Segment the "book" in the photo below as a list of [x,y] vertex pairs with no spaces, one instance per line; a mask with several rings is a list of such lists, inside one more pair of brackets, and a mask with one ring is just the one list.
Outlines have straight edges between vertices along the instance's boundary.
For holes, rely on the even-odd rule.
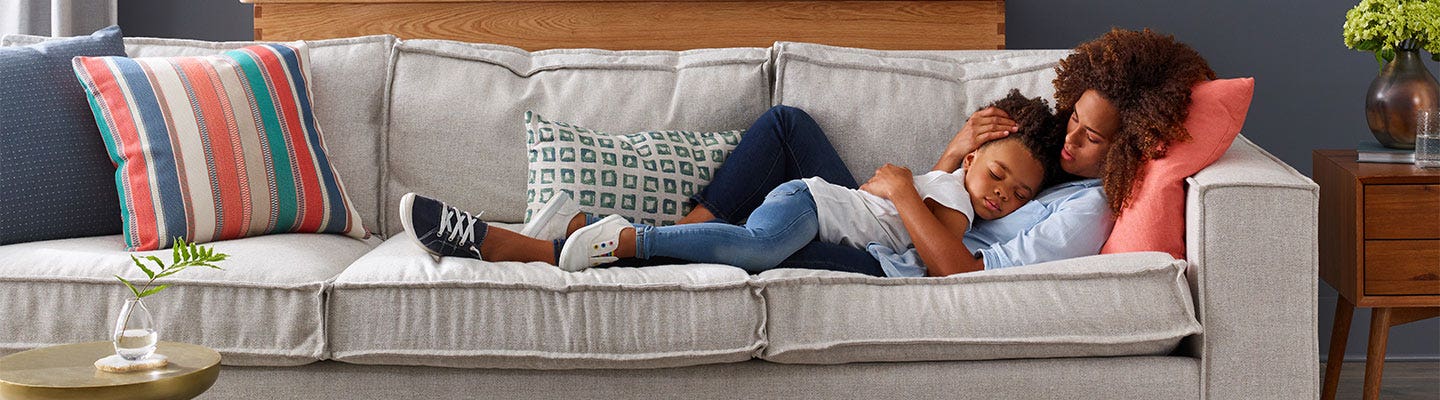
[[1357,162],[1366,163],[1397,163],[1414,164],[1414,150],[1406,149],[1395,149],[1386,147],[1373,140],[1362,141],[1357,144]]

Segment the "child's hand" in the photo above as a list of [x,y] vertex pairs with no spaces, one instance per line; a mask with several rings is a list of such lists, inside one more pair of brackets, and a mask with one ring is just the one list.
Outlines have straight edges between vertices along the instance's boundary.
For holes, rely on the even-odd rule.
[[1019,128],[1006,112],[994,107],[988,107],[972,114],[960,131],[948,144],[945,150],[945,154],[962,157],[974,151],[988,141],[1005,137]]
[[885,199],[894,201],[894,197],[907,194],[919,194],[914,185],[914,178],[911,170],[888,163],[876,170],[875,175],[868,181],[860,187],[860,189]]

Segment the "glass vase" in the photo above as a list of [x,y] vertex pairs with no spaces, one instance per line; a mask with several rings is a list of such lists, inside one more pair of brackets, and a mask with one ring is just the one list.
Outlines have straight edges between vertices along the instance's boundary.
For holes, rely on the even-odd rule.
[[158,342],[158,332],[148,309],[140,299],[132,298],[126,300],[112,332],[112,339],[116,354],[128,360],[138,360],[148,357],[155,352]]
[[1365,107],[1368,125],[1377,141],[1387,147],[1401,149],[1414,149],[1416,142],[1416,119],[1418,110],[1433,109],[1440,105],[1440,84],[1424,65],[1415,40],[1406,40],[1395,45],[1395,58],[1385,65],[1369,87]]

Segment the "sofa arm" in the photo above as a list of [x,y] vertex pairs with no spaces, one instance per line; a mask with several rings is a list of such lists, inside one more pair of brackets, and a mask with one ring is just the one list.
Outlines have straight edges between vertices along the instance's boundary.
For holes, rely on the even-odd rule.
[[1187,349],[1201,360],[1201,399],[1314,399],[1318,397],[1317,278],[1317,229],[1318,185],[1241,135],[1218,161],[1187,180],[1186,231],[1187,258],[1191,266],[1187,272],[1203,333],[1188,340]]

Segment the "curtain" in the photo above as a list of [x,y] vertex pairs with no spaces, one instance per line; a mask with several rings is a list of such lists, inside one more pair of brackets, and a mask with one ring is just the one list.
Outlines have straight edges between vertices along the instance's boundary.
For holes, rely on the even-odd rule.
[[104,27],[115,24],[117,20],[117,0],[0,0],[0,35],[16,33],[50,36],[74,36],[87,34]]

